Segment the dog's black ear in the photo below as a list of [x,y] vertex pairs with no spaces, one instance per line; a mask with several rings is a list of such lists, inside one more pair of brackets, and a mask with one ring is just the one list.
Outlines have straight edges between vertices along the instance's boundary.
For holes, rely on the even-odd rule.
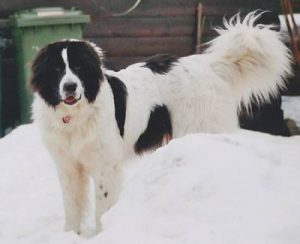
[[61,51],[65,46],[65,42],[59,42],[55,43],[49,44],[41,49],[36,56],[32,63],[31,70],[31,77],[29,81],[32,91],[37,92],[45,101],[49,105],[54,107],[60,103],[60,98],[58,92],[59,86],[59,82],[64,72],[65,67],[61,55]]
[[90,68],[96,72],[99,79],[99,80],[103,80],[103,72],[102,74],[103,61],[104,57],[101,49],[93,43],[89,42],[83,42],[84,47],[85,51],[84,54],[86,54],[84,58]]
[[85,56],[84,59],[85,60],[88,67],[88,70],[90,70],[90,75],[86,74],[85,77],[84,81],[85,91],[85,95],[89,102],[93,102],[96,98],[100,88],[100,84],[101,84],[104,78],[103,69],[102,71],[103,65],[103,56],[102,52],[100,48],[94,44],[89,42],[84,42],[84,46],[85,52],[83,52]]
[[32,62],[31,69],[31,77],[29,81],[30,88],[34,91],[38,91],[40,86],[41,86],[42,80],[42,74],[46,72],[47,63],[47,59],[48,45],[39,50],[39,51],[36,56]]
[[89,41],[85,41],[85,45],[88,45],[89,47],[90,48],[96,53],[99,59],[101,64],[103,64],[104,58],[105,60],[104,54],[101,48],[94,43]]

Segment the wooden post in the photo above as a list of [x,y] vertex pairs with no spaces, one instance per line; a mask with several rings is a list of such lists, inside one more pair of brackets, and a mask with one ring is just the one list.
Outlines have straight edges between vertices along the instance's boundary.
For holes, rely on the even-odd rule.
[[203,15],[203,6],[200,2],[197,7],[197,23],[196,40],[195,53],[200,53],[201,51],[201,44],[202,34],[204,27],[205,17]]
[[[290,37],[292,49],[295,61],[296,61],[299,66],[300,62],[300,58],[299,45],[298,47],[300,37],[299,34],[298,28],[293,15],[293,11],[292,6],[290,2],[290,0],[280,0],[282,9],[287,27]],[[290,21],[291,18],[292,24],[292,26],[290,22]]]

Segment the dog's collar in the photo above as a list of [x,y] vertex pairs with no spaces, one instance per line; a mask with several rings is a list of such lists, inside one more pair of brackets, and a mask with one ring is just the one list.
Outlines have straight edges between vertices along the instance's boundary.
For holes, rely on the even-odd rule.
[[71,118],[71,116],[67,115],[62,118],[63,123],[68,124],[70,122]]

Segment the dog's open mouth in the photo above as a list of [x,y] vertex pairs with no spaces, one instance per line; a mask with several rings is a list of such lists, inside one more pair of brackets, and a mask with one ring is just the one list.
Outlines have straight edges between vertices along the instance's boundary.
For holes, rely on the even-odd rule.
[[67,98],[63,100],[64,103],[68,105],[73,105],[77,103],[81,98],[81,95],[77,100],[76,97],[72,96],[68,96]]

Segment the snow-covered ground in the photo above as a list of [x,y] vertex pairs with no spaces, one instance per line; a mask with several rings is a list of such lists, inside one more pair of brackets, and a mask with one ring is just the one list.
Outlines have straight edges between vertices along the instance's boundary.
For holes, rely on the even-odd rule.
[[35,125],[26,125],[17,129],[0,141],[0,243],[40,243],[139,244],[196,244],[200,243],[209,244],[300,244],[300,137],[285,138],[244,131],[234,135],[216,135],[198,134],[171,141],[169,145],[139,160],[128,170],[123,192],[118,202],[103,218],[104,230],[101,234],[89,239],[82,238],[70,232],[63,232],[63,212],[60,191],[54,165],[39,138]]
[[[279,18],[282,31],[283,31],[287,32],[288,30],[286,23],[285,16],[283,15],[279,15]],[[298,13],[294,13],[293,18],[294,16],[295,23],[298,25],[296,26],[300,26],[300,14]],[[290,14],[288,17],[290,23],[292,23],[292,20]]]
[[282,99],[282,108],[284,112],[284,117],[287,118],[294,120],[299,129],[300,127],[300,96],[283,96]]

